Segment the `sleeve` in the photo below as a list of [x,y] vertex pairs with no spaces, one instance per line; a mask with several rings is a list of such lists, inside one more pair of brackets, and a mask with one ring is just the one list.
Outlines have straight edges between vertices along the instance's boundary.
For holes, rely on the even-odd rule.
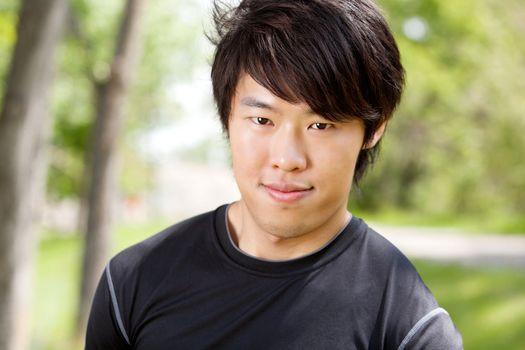
[[397,350],[441,350],[445,349],[450,350],[463,350],[463,345],[461,336],[455,327],[448,313],[443,308],[436,308],[425,315],[417,322],[407,334],[399,346]]
[[463,349],[462,339],[451,318],[445,309],[441,308],[431,291],[426,285],[412,263],[403,254],[399,254],[391,261],[389,273],[388,292],[385,297],[384,306],[388,327],[386,342],[392,349],[401,350],[458,350]]
[[131,349],[129,339],[123,326],[122,319],[111,276],[110,268],[108,264],[99,282],[92,305],[88,322],[85,343],[85,350],[122,350]]

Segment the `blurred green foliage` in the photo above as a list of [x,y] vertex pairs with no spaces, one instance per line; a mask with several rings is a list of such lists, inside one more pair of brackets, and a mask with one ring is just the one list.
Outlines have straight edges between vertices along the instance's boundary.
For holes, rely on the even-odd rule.
[[19,4],[18,1],[12,0],[3,0],[0,4],[0,83],[0,99],[3,99],[4,83],[7,77],[7,68],[10,62],[11,54],[16,41],[16,28],[18,8]]
[[[376,168],[368,174],[355,198],[359,209],[377,210],[395,207],[426,215],[445,216],[471,216],[479,218],[521,217],[525,211],[525,139],[522,135],[525,125],[525,25],[525,3],[519,0],[499,1],[492,0],[451,2],[432,0],[381,0],[382,5],[396,35],[407,74],[405,95],[384,139],[382,154]],[[408,20],[415,18],[426,25],[426,35],[418,40],[409,39],[404,28]]]
[[[85,166],[89,161],[86,152],[89,148],[91,131],[96,111],[95,86],[107,78],[116,43],[117,28],[125,1],[81,0],[72,0],[71,22],[62,47],[55,91],[55,102],[54,106],[55,124],[52,142],[53,147],[48,180],[49,195],[54,198],[79,197],[83,189]],[[195,3],[184,4],[180,1],[169,2],[153,0],[148,2],[144,12],[143,53],[127,105],[124,121],[124,136],[121,142],[122,173],[120,185],[123,194],[133,194],[149,189],[151,168],[136,153],[135,130],[175,117],[163,111],[177,109],[168,105],[167,88],[175,80],[189,79],[199,50],[198,38],[203,30],[200,22],[187,14],[198,13],[195,9]],[[181,13],[180,8],[185,8],[185,13]]]
[[[58,56],[58,68],[54,86],[53,103],[54,126],[51,141],[51,153],[48,180],[48,194],[52,199],[77,198],[82,195],[85,170],[88,160],[86,152],[89,148],[91,131],[96,112],[95,85],[106,79],[115,48],[117,29],[125,1],[83,0],[72,0],[66,32]],[[133,167],[133,171],[126,171],[121,180],[121,186],[124,193],[145,191],[150,184],[143,179],[148,177],[150,169],[141,158],[132,155],[136,150],[136,130],[176,118],[177,108],[169,97],[169,88],[175,81],[190,80],[193,69],[206,63],[207,56],[203,55],[203,19],[199,18],[200,6],[195,2],[150,0],[144,11],[143,53],[126,108],[124,134],[121,143],[125,159],[131,160],[123,165],[125,169]],[[0,82],[0,94],[3,90],[10,56],[16,40],[17,0],[4,0],[0,6]]]

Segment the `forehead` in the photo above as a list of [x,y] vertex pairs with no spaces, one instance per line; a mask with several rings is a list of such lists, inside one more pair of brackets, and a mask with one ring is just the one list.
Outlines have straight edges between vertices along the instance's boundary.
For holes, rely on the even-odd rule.
[[293,108],[308,114],[315,114],[306,102],[289,102],[275,95],[269,90],[257,82],[248,73],[242,73],[239,78],[232,101],[234,108],[254,108],[263,109],[274,112],[279,112],[279,110],[286,108]]

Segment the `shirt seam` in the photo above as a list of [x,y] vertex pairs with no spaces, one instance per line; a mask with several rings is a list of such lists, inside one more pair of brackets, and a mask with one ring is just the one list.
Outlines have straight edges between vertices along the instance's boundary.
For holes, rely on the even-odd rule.
[[433,318],[438,315],[440,314],[444,314],[448,315],[448,313],[445,309],[441,308],[436,308],[428,313],[419,320],[412,328],[407,334],[399,346],[397,350],[404,350],[406,346],[413,338],[415,334]]
[[118,327],[121,333],[128,345],[130,345],[129,337],[128,336],[123,324],[123,322],[118,304],[118,303],[113,282],[110,270],[110,263],[108,263],[105,269],[107,281],[110,293],[111,300],[116,318]]

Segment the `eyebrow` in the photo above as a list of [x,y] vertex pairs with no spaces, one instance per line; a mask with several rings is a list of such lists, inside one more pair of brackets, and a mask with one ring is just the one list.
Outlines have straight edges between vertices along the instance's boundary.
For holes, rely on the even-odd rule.
[[[257,98],[250,96],[248,96],[241,99],[240,103],[245,106],[269,110],[272,111],[278,111],[278,109],[270,104],[257,99]],[[306,114],[316,114],[310,107],[306,112]]]
[[275,112],[276,108],[267,103],[250,96],[241,99],[241,104],[248,107],[252,107],[257,108],[271,110]]

